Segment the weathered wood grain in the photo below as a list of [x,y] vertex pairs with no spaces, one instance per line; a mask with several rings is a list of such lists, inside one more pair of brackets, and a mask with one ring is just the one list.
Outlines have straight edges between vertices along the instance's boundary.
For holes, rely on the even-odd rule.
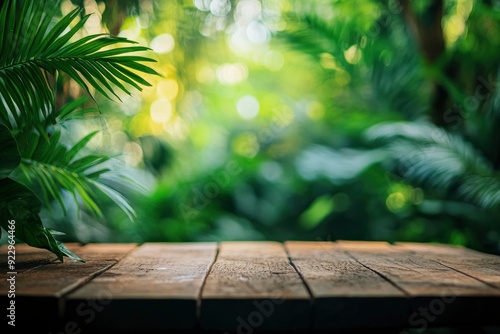
[[405,248],[389,245],[391,244],[379,245],[372,247],[369,242],[364,244],[351,243],[347,241],[339,241],[337,244],[359,261],[368,267],[382,274],[406,291],[412,296],[425,295],[434,295],[438,296],[446,289],[451,293],[462,296],[469,295],[479,296],[484,295],[490,295],[496,291],[479,280],[469,277],[422,255]]
[[454,269],[488,284],[496,288],[500,289],[500,256],[482,253],[463,247],[444,245],[410,243],[397,243],[396,245],[412,251],[415,253]]
[[[373,271],[365,267],[348,255],[333,242],[309,242],[287,241],[285,246],[292,262],[304,279],[310,290],[314,299],[314,328],[321,329],[373,328],[384,327],[388,324],[402,327],[406,324],[410,309],[410,305],[405,293]],[[361,314],[364,321],[358,321]]]
[[184,243],[180,244],[170,243],[146,243],[130,254],[114,267],[71,294],[66,298],[66,321],[77,324],[79,328],[117,330],[147,330],[192,329],[197,326],[197,306],[202,285],[210,267],[215,259],[217,248],[216,243]]
[[[289,241],[283,244],[275,242],[221,242],[219,255],[216,243],[151,243],[140,246],[133,244],[65,244],[84,259],[86,263],[72,262],[67,258],[61,264],[52,253],[22,244],[16,245],[16,327],[21,330],[35,323],[38,331],[55,333],[134,332],[164,332],[185,330],[242,333],[265,331],[321,330],[325,332],[349,330],[383,330],[387,327],[411,328],[420,332],[429,327],[451,326],[500,325],[500,257],[482,253],[462,247],[435,244],[370,242],[360,241],[314,242]],[[0,290],[7,291],[10,285],[7,281],[6,245],[0,248]],[[7,306],[7,294],[1,294],[0,302]]]
[[[15,275],[15,298],[18,329],[24,326],[29,326],[34,322],[49,326],[58,321],[62,313],[61,297],[84,284],[113,265],[136,245],[131,244],[120,244],[118,245],[88,245],[74,249],[76,254],[86,261],[85,263],[72,261],[66,258],[64,262],[54,261],[37,266]],[[10,283],[3,279],[4,273],[2,273],[2,278],[0,282],[0,290],[5,292]],[[7,302],[7,295],[3,294],[0,297],[2,303]],[[35,252],[33,256],[37,257],[42,253]],[[31,257],[26,257],[30,262]],[[42,256],[47,257],[47,253]]]
[[[57,257],[51,252],[47,250],[33,247],[23,243],[14,244],[15,250],[15,272],[20,273],[31,269],[57,260]],[[8,270],[8,245],[4,245],[0,247],[0,274],[11,270]],[[77,243],[66,243],[65,246],[73,252],[77,251],[81,246]]]
[[284,330],[301,329],[308,329],[311,325],[311,301],[310,296],[299,275],[290,263],[282,244],[275,242],[221,242],[218,257],[209,274],[202,292],[201,313],[201,328],[211,330],[222,330],[235,329],[244,332],[278,329]]
[[411,298],[412,311],[407,322],[414,327],[433,326],[445,326],[453,323],[464,325],[474,324],[478,321],[495,324],[499,322],[498,313],[500,306],[500,291],[476,279],[441,264],[420,254],[407,249],[382,243],[373,246],[369,243],[341,241],[336,242],[359,262],[387,278],[409,294]]

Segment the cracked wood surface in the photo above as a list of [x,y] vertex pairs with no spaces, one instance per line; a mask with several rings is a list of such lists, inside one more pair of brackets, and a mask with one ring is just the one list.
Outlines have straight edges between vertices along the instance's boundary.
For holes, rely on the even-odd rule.
[[[137,245],[133,244],[112,244],[106,245],[96,244],[81,246],[74,245],[71,250],[86,261],[85,263],[75,262],[65,258],[63,263],[56,261],[56,257],[46,250],[30,249],[25,246],[16,246],[16,265],[23,265],[24,261],[33,265],[28,269],[19,272],[15,277],[15,297],[18,327],[28,326],[32,323],[46,323],[55,322],[62,316],[64,311],[63,296],[89,282],[98,275],[108,269],[115,264]],[[8,284],[3,273],[0,282],[0,291],[8,291]],[[4,306],[8,303],[6,294],[1,294],[0,299]]]
[[[499,317],[500,311],[500,289],[496,289],[481,281],[476,278],[466,275],[454,266],[447,266],[428,256],[426,252],[422,250],[418,252],[413,251],[408,247],[400,247],[391,245],[387,243],[380,243],[373,247],[368,243],[344,241],[338,241],[337,244],[354,258],[401,288],[410,296],[411,311],[408,322],[427,324],[431,321],[433,326],[445,325],[449,323],[454,323],[458,325],[472,325],[478,322],[487,322]],[[454,249],[456,259],[461,258],[462,252],[458,249]]]
[[[299,275],[291,264],[282,245],[277,242],[221,242],[218,257],[208,276],[202,293],[201,310],[201,327],[208,329],[221,329],[242,326],[258,327],[261,329],[296,328],[306,329],[311,323],[310,300],[309,294]],[[272,319],[268,319],[272,314]]]
[[425,257],[477,279],[493,287],[500,289],[500,256],[485,254],[462,247],[454,247],[439,245],[426,245],[415,243],[399,243],[396,245],[411,250],[416,255]]
[[[92,244],[86,245],[66,244],[72,251],[87,262],[83,263],[67,260],[61,264],[51,252],[16,244],[16,299],[17,324],[27,326],[35,321],[41,329],[56,333],[67,332],[89,333],[118,330],[161,332],[166,330],[229,331],[247,333],[259,330],[301,330],[305,331],[322,330],[405,328],[475,325],[500,325],[500,256],[486,254],[462,247],[416,243],[397,243],[393,245],[384,242],[342,241],[332,242],[288,241],[283,243],[267,241],[200,243]],[[8,292],[7,246],[1,246],[0,251],[4,254],[0,261],[0,289]],[[5,292],[0,299],[6,306],[9,300]]]
[[344,328],[349,328],[360,314],[364,314],[365,318],[362,325],[366,327],[380,327],[390,323],[398,323],[404,327],[409,309],[409,304],[403,291],[370,269],[359,263],[336,244],[329,242],[303,242],[289,241],[284,244],[292,261],[308,286],[314,299],[316,310],[314,320],[314,326],[321,329]]
[[[217,246],[215,243],[193,243],[171,244],[147,243],[137,249],[119,263],[109,270],[67,297],[66,304],[66,315],[67,321],[74,321],[89,329],[102,328],[124,330],[141,330],[146,323],[151,330],[182,329],[190,329],[195,328],[197,321],[197,305],[202,286],[207,273],[215,258]],[[95,300],[98,306],[94,307],[88,303],[88,299]]]

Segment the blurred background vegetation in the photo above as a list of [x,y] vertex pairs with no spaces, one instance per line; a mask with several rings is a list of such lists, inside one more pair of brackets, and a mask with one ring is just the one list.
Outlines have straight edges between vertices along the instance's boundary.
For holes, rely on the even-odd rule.
[[[196,0],[192,1],[112,0],[63,0],[60,13],[66,14],[78,5],[93,14],[85,24],[81,35],[106,32],[131,39],[152,49],[146,54],[159,61],[151,66],[163,76],[148,78],[152,86],[122,98],[123,102],[110,101],[96,93],[101,116],[80,123],[70,131],[75,135],[95,129],[101,131],[90,143],[92,151],[115,155],[126,164],[125,173],[142,187],[122,189],[136,213],[134,220],[106,198],[101,199],[104,216],[97,219],[85,208],[69,202],[65,215],[57,202],[41,211],[46,226],[65,233],[61,241],[104,242],[259,240],[326,240],[347,239],[454,243],[493,253],[500,253],[500,91],[499,78],[500,20],[500,0],[454,0],[446,1],[373,0],[359,1],[337,0]],[[62,83],[59,106],[86,94],[72,81]],[[96,107],[89,98],[88,107]]]

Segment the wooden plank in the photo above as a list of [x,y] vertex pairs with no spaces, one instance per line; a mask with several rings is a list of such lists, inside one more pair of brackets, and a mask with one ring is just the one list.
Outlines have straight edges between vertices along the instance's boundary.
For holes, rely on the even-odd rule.
[[[488,295],[495,294],[496,291],[482,282],[456,271],[426,257],[407,249],[401,247],[393,246],[388,243],[373,245],[369,242],[362,243],[345,241],[338,241],[337,244],[362,263],[387,277],[413,296],[420,295],[440,295],[444,289],[448,289],[455,294],[460,295]],[[403,288],[400,283],[404,284]]]
[[[87,262],[83,263],[72,261],[65,258],[65,262],[55,261],[18,273],[15,277],[16,328],[23,328],[34,323],[41,326],[55,326],[62,313],[61,297],[87,282],[116,263],[122,257],[137,245],[131,244],[122,245],[88,245],[75,249],[75,253]],[[5,291],[9,285],[3,272],[0,284],[0,290]],[[2,303],[8,303],[7,295],[0,296]]]
[[[57,260],[57,257],[51,252],[47,250],[30,246],[24,243],[19,243],[14,245],[15,247],[15,272],[20,273]],[[0,258],[0,272],[4,272],[9,271],[7,258],[8,254],[8,245],[4,245],[0,247],[1,260]],[[77,251],[81,246],[77,243],[66,243],[65,246],[73,252]]]
[[290,263],[282,244],[275,242],[221,242],[218,257],[207,278],[202,292],[201,311],[201,330],[234,330],[246,333],[256,330],[279,330],[309,329],[311,325],[311,299],[306,287],[297,272]]
[[478,252],[467,248],[454,246],[429,244],[403,243],[397,243],[396,245],[412,251],[451,268],[482,281],[500,290],[500,256]]
[[476,279],[463,274],[426,257],[422,254],[387,244],[379,243],[373,245],[369,242],[360,242],[338,241],[337,243],[359,262],[382,275],[407,292],[411,297],[412,312],[409,317],[408,323],[412,325],[419,324],[427,326],[473,325],[479,322],[486,324],[498,324],[500,320],[498,313],[500,306],[500,291]]
[[[84,246],[66,244],[87,263],[70,262],[66,257],[64,263],[58,262],[50,252],[20,244],[16,245],[16,268],[20,268],[16,277],[16,328],[22,329],[35,324],[39,331],[66,333],[124,330],[141,332],[146,331],[194,329],[200,316],[200,328],[245,333],[263,330],[309,330],[378,329],[385,325],[412,327],[419,332],[428,327],[472,325],[500,325],[499,257],[461,247],[410,243],[360,242],[339,241],[334,243],[286,242],[284,246],[274,242],[222,242],[219,257],[210,271],[217,249],[215,243],[147,244],[139,247],[131,244],[92,244]],[[0,290],[7,291],[9,286],[6,271],[0,271]],[[9,300],[6,294],[1,294],[0,301],[4,306]],[[62,319],[56,315],[63,310],[67,310]],[[2,258],[0,264],[6,268],[6,259]]]
[[292,262],[306,282],[314,299],[314,328],[323,330],[332,329],[342,329],[383,328],[389,325],[397,327],[404,327],[407,323],[410,305],[405,293],[373,271],[365,267],[348,255],[334,243],[328,242],[307,242],[287,241],[285,246]]
[[93,330],[130,330],[143,331],[146,325],[148,330],[194,329],[197,324],[197,307],[202,285],[211,265],[215,259],[217,248],[216,243],[145,243],[108,271],[68,296],[66,300],[66,323],[71,323],[79,328]]

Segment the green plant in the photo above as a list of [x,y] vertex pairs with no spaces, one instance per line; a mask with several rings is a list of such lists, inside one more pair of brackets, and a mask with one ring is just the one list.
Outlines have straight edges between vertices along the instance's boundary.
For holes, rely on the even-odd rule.
[[49,1],[26,1],[6,0],[0,10],[0,134],[0,147],[2,154],[0,165],[0,226],[7,231],[8,220],[16,220],[15,237],[32,246],[50,250],[63,262],[63,256],[81,260],[53,236],[58,233],[44,227],[39,214],[42,204],[49,206],[54,199],[64,208],[63,191],[71,193],[75,201],[84,205],[92,214],[101,215],[102,211],[98,203],[99,196],[105,195],[111,199],[132,218],[135,212],[124,196],[106,181],[106,176],[114,173],[107,164],[113,159],[109,155],[92,153],[84,149],[97,132],[93,131],[70,145],[61,139],[66,130],[61,124],[80,121],[96,111],[83,108],[85,97],[71,101],[60,108],[56,108],[57,82],[62,76],[71,79],[85,90],[97,104],[90,87],[106,98],[120,100],[119,92],[131,95],[133,88],[141,91],[143,86],[150,85],[140,74],[159,75],[156,71],[141,62],[153,62],[155,59],[137,54],[150,49],[125,38],[104,34],[89,35],[81,38],[76,37],[91,14],[82,15],[84,10],[78,7],[58,20],[59,2]]
[[[403,0],[354,2],[350,1],[292,2],[291,10],[286,12],[287,28],[277,33],[277,37],[298,54],[308,55],[317,63],[324,77],[325,95],[319,95],[325,99],[332,126],[337,133],[353,127],[353,140],[345,146],[355,146],[368,151],[383,152],[384,160],[380,164],[385,174],[388,195],[385,203],[389,211],[381,222],[369,221],[380,230],[393,228],[395,238],[416,238],[464,244],[487,251],[499,252],[498,219],[500,212],[500,152],[499,148],[500,104],[500,90],[497,83],[499,72],[498,58],[489,53],[499,44],[500,26],[498,7],[488,2],[469,2],[466,10],[456,1],[423,1],[417,3]],[[407,186],[413,187],[422,194],[420,200],[400,190]],[[391,204],[392,197],[401,199],[397,211]],[[455,19],[463,23],[464,30],[456,29]],[[338,171],[334,163],[324,168]],[[387,224],[391,219],[398,219],[401,223]],[[346,145],[338,139],[333,145]],[[489,36],[489,42],[482,42],[485,35]],[[356,184],[363,178],[356,176]],[[342,112],[341,118],[334,114]],[[357,118],[351,115],[364,115]]]

